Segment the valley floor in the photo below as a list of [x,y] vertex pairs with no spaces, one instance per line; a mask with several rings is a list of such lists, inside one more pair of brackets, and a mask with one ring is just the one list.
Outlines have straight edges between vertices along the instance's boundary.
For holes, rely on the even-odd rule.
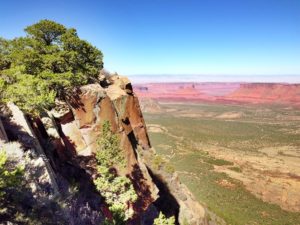
[[205,204],[207,208],[229,224],[243,225],[248,224],[261,224],[296,225],[300,223],[300,111],[291,107],[258,105],[243,106],[237,105],[173,103],[165,103],[158,106],[156,111],[148,112],[146,106],[144,114],[153,146],[159,154],[163,155],[170,160],[181,179],[190,189],[201,203]]

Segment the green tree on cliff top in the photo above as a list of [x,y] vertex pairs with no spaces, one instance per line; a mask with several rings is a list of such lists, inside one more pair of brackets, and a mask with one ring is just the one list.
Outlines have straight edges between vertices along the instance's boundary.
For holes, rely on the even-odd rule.
[[86,41],[79,38],[75,29],[72,28],[68,29],[62,25],[49,20],[42,20],[37,23],[25,28],[26,36],[13,39],[14,40],[6,40],[0,37],[0,102],[6,102],[11,101],[18,105],[25,112],[37,114],[44,110],[52,107],[56,97],[63,98],[71,90],[75,87],[91,82],[97,78],[99,70],[103,68],[102,52]]

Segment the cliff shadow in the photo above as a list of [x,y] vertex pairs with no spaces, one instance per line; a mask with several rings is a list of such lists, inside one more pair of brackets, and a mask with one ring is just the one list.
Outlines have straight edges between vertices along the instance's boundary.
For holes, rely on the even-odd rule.
[[[21,144],[23,152],[30,151],[29,159],[25,159],[31,161],[26,164],[26,178],[22,176],[23,185],[19,187],[13,187],[6,190],[6,195],[4,199],[2,199],[1,205],[6,207],[6,211],[0,215],[0,223],[5,221],[16,224],[22,224],[14,217],[18,217],[18,213],[23,213],[25,219],[34,219],[38,218],[43,221],[53,221],[48,224],[94,224],[92,223],[82,223],[82,221],[86,221],[86,219],[76,219],[77,214],[81,211],[85,212],[86,206],[88,201],[90,208],[94,207],[96,209],[92,212],[100,211],[98,210],[99,201],[89,201],[87,200],[96,198],[93,196],[88,198],[85,196],[76,195],[67,201],[71,202],[70,210],[74,223],[70,223],[65,220],[69,216],[66,210],[62,208],[57,199],[53,199],[49,196],[53,195],[51,183],[43,181],[45,165],[35,164],[33,163],[38,159],[37,156],[42,158],[46,164],[49,159],[49,162],[56,175],[56,180],[59,186],[61,197],[64,197],[63,186],[67,179],[62,179],[62,177],[69,177],[77,175],[78,177],[83,176],[85,180],[88,179],[83,172],[71,165],[67,166],[67,163],[63,164],[59,164],[57,160],[51,160],[54,159],[58,159],[49,148],[50,147],[48,138],[40,127],[31,123],[30,118],[26,117],[32,129],[36,138],[30,135],[21,125],[17,124],[9,118],[3,118],[2,121],[9,140],[11,142],[15,141]],[[35,148],[38,141],[46,155],[46,159],[43,155],[39,155],[38,151]],[[38,188],[38,194],[27,185],[28,183],[33,184]],[[103,219],[99,220],[94,214],[92,219],[99,222]],[[65,174],[63,174],[61,168],[66,167]],[[83,213],[83,215],[91,215],[92,213]],[[43,198],[44,202],[40,202],[39,198]],[[60,214],[63,210],[65,214]],[[87,183],[85,181],[81,183]],[[100,223],[94,223],[95,225]]]
[[96,173],[94,164],[96,164],[94,156],[82,156],[77,154],[75,150],[76,148],[75,143],[74,145],[66,135],[63,139],[65,144],[64,153],[64,157],[56,157],[57,153],[56,150],[52,151],[55,163],[56,171],[59,178],[59,187],[64,199],[68,198],[71,219],[73,220],[73,225],[80,224],[94,225],[103,223],[103,216],[107,210],[107,208],[104,199],[98,191],[97,191],[93,181],[94,179],[93,175]]
[[22,144],[25,149],[26,150],[33,147],[35,143],[35,139],[25,131],[23,129],[20,125],[14,122],[7,117],[1,117],[2,122],[4,127],[4,129],[7,135],[9,143],[14,141],[22,143]]
[[164,180],[161,175],[157,174],[155,174],[148,166],[147,168],[148,170],[151,177],[152,177],[153,181],[158,188],[159,189],[159,193],[158,193],[160,197],[154,202],[154,204],[158,210],[162,212],[166,217],[169,217],[174,216],[175,218],[175,225],[179,225],[179,221],[178,220],[179,216],[179,212],[180,206],[176,199],[172,194],[169,188],[167,183]]
[[[89,224],[93,225],[100,224],[103,220],[103,213],[107,208],[101,195],[96,189],[93,180],[93,175],[96,174],[95,168],[96,163],[94,155],[86,156],[78,155],[76,149],[76,144],[62,131],[61,121],[54,119],[59,137],[57,138],[49,137],[43,124],[36,121],[32,121],[31,125],[49,161],[52,168],[55,168],[56,177],[62,199],[68,199],[69,212],[71,220],[70,224]],[[73,118],[69,118],[65,122]]]
[[147,208],[153,201],[153,199],[151,196],[150,186],[147,183],[147,181],[144,176],[140,168],[137,164],[135,164],[131,173],[131,177],[133,185],[139,197],[137,201],[135,202],[134,207],[135,211],[137,212],[141,212]]

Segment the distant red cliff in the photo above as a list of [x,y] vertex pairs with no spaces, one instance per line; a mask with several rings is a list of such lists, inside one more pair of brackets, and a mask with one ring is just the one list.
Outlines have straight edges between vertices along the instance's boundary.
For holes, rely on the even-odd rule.
[[240,88],[229,94],[225,98],[230,100],[230,99],[241,102],[258,103],[268,103],[289,104],[293,104],[300,105],[300,84],[270,84],[252,83],[250,84],[241,84]]
[[135,92],[141,99],[145,98],[149,98],[161,101],[173,101],[210,102],[244,103],[262,104],[264,103],[273,104],[283,104],[300,106],[300,84],[265,83],[145,83],[145,84],[134,85]]

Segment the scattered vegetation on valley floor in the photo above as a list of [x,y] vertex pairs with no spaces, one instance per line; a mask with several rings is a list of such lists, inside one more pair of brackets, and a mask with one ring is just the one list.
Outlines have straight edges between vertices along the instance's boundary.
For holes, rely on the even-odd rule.
[[[282,210],[279,206],[262,201],[246,190],[244,186],[241,182],[231,178],[224,173],[220,173],[215,170],[216,166],[225,167],[237,173],[243,173],[242,168],[227,160],[215,158],[207,153],[207,148],[215,148],[230,149],[240,153],[246,152],[252,155],[263,154],[258,151],[262,148],[270,147],[274,148],[289,145],[299,149],[300,143],[295,132],[299,126],[299,121],[295,120],[299,115],[299,111],[291,109],[287,110],[279,107],[275,107],[271,109],[262,108],[258,106],[249,107],[239,106],[207,104],[191,105],[181,104],[175,105],[165,105],[165,106],[176,110],[170,113],[156,114],[145,113],[145,119],[148,124],[157,124],[165,128],[169,132],[150,132],[150,138],[156,151],[164,157],[168,157],[172,156],[172,163],[179,174],[181,181],[186,184],[200,202],[205,204],[210,210],[226,221],[226,223],[236,225],[252,224],[271,225],[294,225],[299,224],[300,218],[300,213]],[[220,113],[232,110],[243,112],[244,117],[229,120],[216,118]],[[190,113],[199,112],[199,117],[189,117],[186,113],[180,116],[178,112],[183,112],[187,109]]]

